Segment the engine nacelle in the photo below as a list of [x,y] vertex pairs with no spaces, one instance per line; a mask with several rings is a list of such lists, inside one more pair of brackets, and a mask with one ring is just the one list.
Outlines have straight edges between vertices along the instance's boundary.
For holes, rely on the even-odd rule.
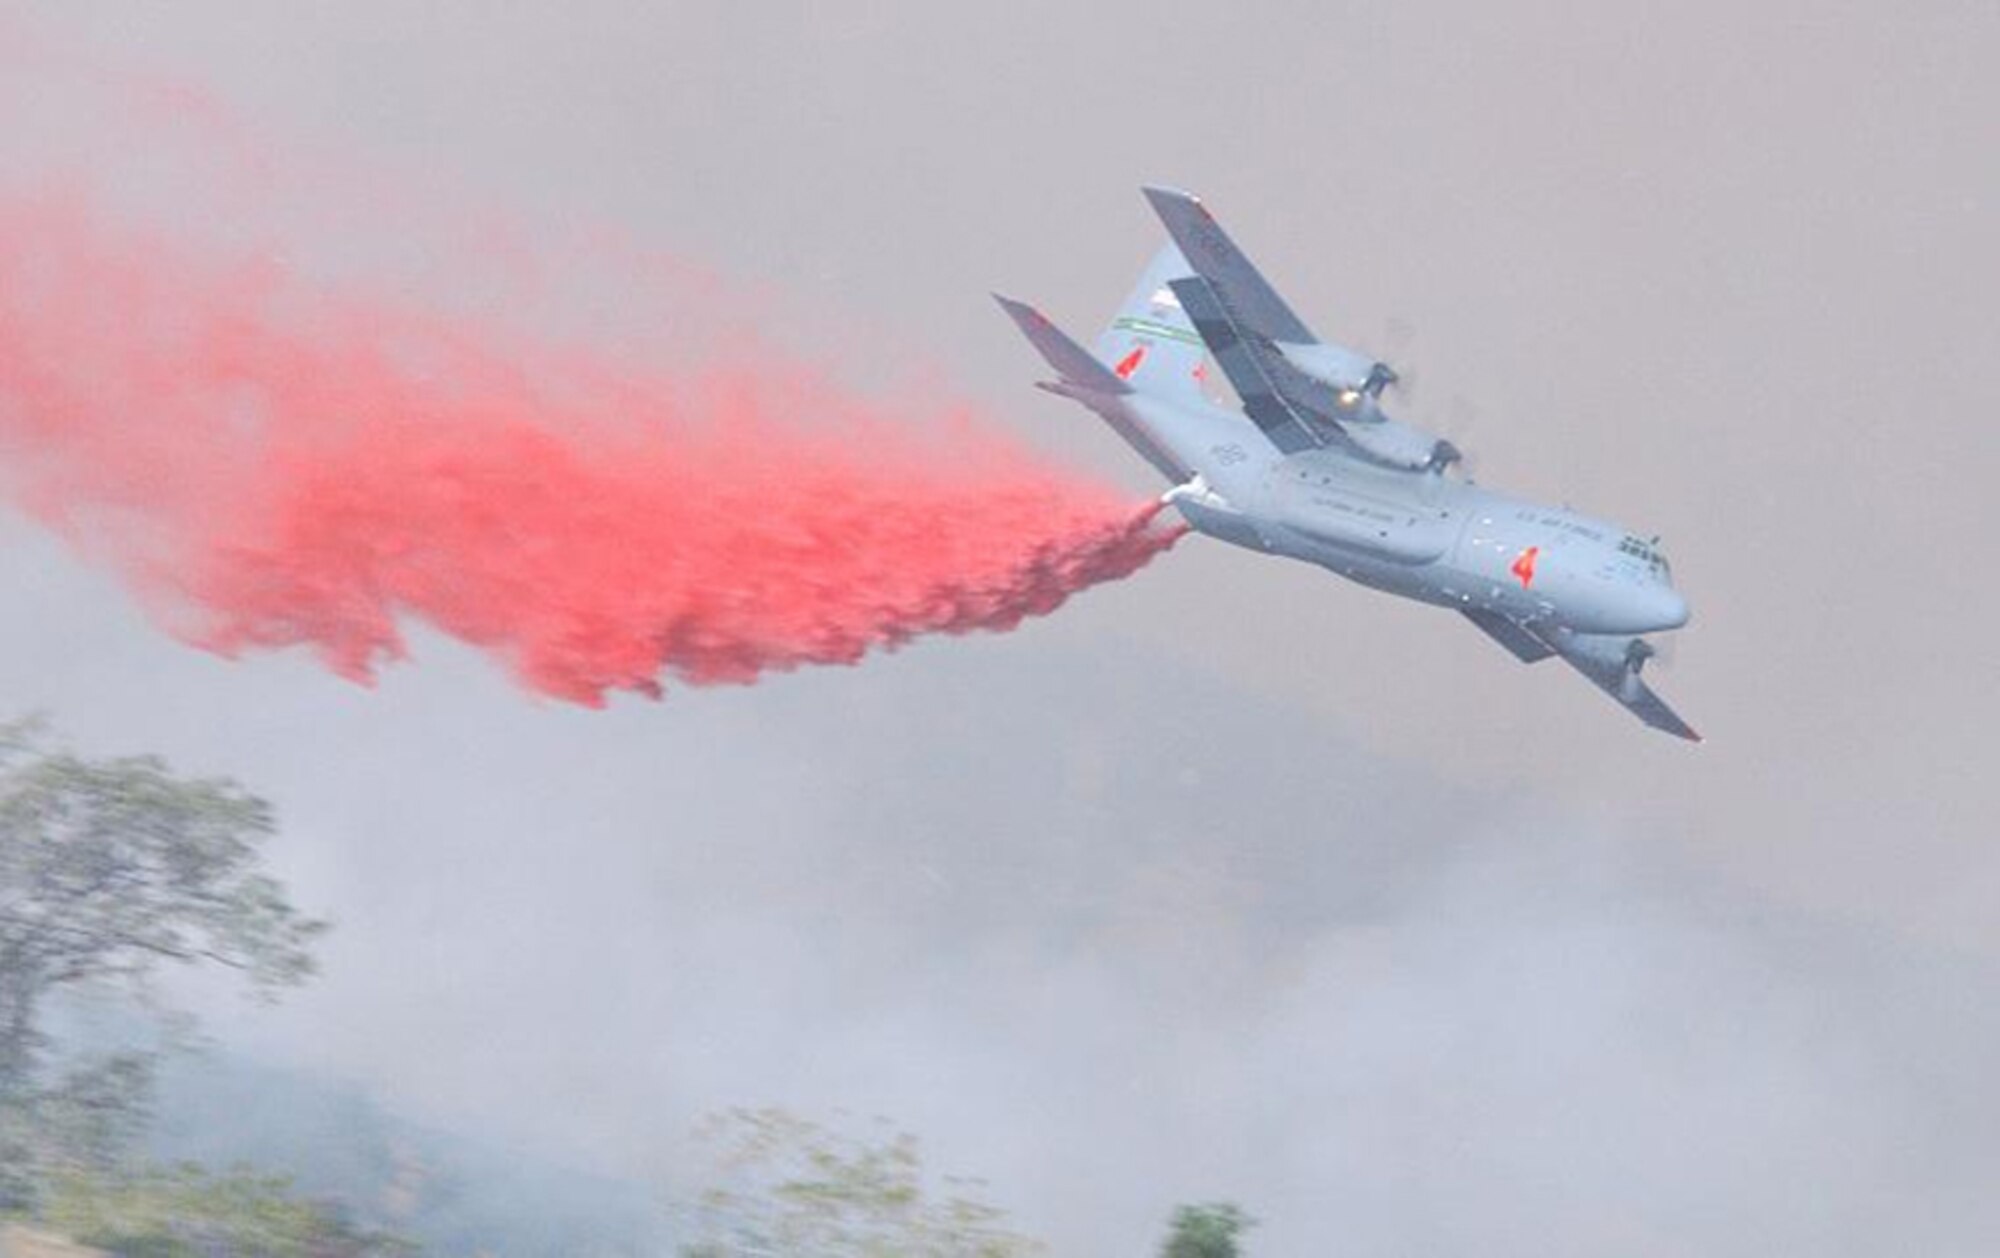
[[1396,373],[1384,363],[1335,345],[1278,343],[1274,346],[1289,367],[1312,382],[1308,387],[1293,386],[1287,397],[1314,416],[1337,425],[1346,438],[1369,459],[1401,469],[1440,471],[1461,459],[1460,451],[1451,443],[1421,429],[1390,418],[1381,405],[1382,391],[1397,379]]
[[1368,457],[1387,465],[1414,470],[1442,470],[1460,458],[1460,452],[1450,443],[1420,429],[1392,420],[1386,420],[1378,424],[1345,428],[1345,436]]
[[1310,344],[1280,343],[1275,346],[1279,354],[1301,372],[1335,389],[1361,389],[1379,369],[1387,370],[1373,358],[1338,346],[1321,343]]

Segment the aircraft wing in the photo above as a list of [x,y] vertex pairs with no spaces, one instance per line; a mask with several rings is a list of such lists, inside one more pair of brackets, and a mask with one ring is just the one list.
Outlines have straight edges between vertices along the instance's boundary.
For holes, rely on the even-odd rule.
[[[1197,198],[1184,192],[1148,187],[1143,190],[1190,267],[1210,285],[1216,299],[1258,359],[1275,393],[1294,409],[1326,426],[1379,422],[1383,417],[1375,405],[1362,405],[1359,391],[1385,369],[1371,357],[1341,346],[1320,342],[1294,313]],[[1309,352],[1329,378],[1309,373],[1278,349],[1276,342],[1286,342],[1292,353]]]
[[1535,663],[1556,653],[1555,648],[1507,616],[1480,608],[1464,608],[1461,613],[1473,624],[1524,663]]
[[1466,618],[1526,664],[1558,655],[1646,725],[1689,741],[1700,742],[1702,737],[1640,678],[1641,668],[1653,649],[1642,638],[1574,633],[1566,630],[1547,630],[1515,621],[1503,615],[1481,609],[1466,609]]
[[1245,339],[1207,281],[1196,276],[1169,281],[1175,298],[1241,399],[1244,412],[1281,452],[1289,454],[1326,445],[1320,433],[1291,407],[1275,386],[1249,342]]
[[1185,192],[1148,186],[1142,190],[1192,268],[1215,288],[1223,305],[1243,330],[1276,341],[1312,345],[1317,339],[1231,239],[1197,198]]
[[1701,736],[1674,712],[1640,677],[1643,661],[1652,654],[1652,648],[1641,638],[1565,633],[1552,635],[1549,643],[1565,661],[1650,727],[1689,741],[1700,742]]

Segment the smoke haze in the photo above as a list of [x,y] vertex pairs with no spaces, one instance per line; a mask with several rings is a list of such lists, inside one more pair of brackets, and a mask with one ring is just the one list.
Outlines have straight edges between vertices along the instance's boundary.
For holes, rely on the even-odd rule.
[[[1992,517],[1992,208],[2000,203],[1992,5],[1696,5],[1663,14],[1530,1],[1172,13],[1156,5],[551,7],[437,4],[65,6],[50,34],[192,81],[272,130],[400,170],[339,210],[287,190],[279,232],[190,210],[290,176],[196,145],[222,193],[163,192],[110,159],[132,151],[130,122],[10,90],[9,169],[81,154],[108,223],[173,228],[204,260],[253,258],[275,234],[311,293],[364,293],[495,329],[481,346],[627,345],[613,361],[679,367],[618,263],[469,274],[457,203],[504,208],[535,242],[608,228],[776,295],[751,322],[791,360],[937,365],[1010,440],[1142,496],[1149,473],[1084,413],[1026,390],[1037,364],[984,294],[1019,291],[1078,333],[1104,316],[1158,241],[1139,183],[1196,188],[1314,325],[1417,367],[1413,408],[1481,457],[1481,478],[1660,532],[1696,614],[1660,687],[1711,739],[1695,753],[1640,730],[1576,678],[1518,666],[1458,622],[1201,540],[1014,633],[925,644],[848,668],[592,711],[535,703],[435,626],[397,624],[422,662],[361,691],[294,651],[228,662],[154,633],[121,584],[21,517],[1,521],[0,693],[49,710],[87,750],[164,752],[189,771],[233,773],[281,806],[283,871],[304,907],[337,918],[321,979],[272,1012],[197,993],[206,1025],[231,1051],[362,1089],[398,1114],[649,1191],[693,1182],[693,1116],[734,1102],[886,1114],[924,1136],[927,1163],[973,1175],[1060,1254],[1150,1254],[1174,1202],[1232,1196],[1261,1218],[1253,1254],[1982,1255],[2000,1251],[2000,982],[2000,784],[1981,641],[2000,604],[1977,568]],[[861,354],[834,322],[874,321]]]

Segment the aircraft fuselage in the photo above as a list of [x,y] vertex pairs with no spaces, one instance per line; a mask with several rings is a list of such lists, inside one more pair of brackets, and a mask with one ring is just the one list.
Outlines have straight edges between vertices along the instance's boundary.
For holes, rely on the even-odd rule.
[[1281,455],[1244,428],[1241,417],[1217,408],[1198,408],[1138,395],[1102,399],[1173,454],[1193,478],[1166,497],[1195,530],[1249,549],[1304,560],[1372,588],[1441,606],[1484,611],[1585,634],[1634,635],[1680,627],[1689,619],[1686,601],[1673,587],[1665,562],[1650,545],[1616,524],[1493,490],[1440,472],[1381,467],[1327,448]]

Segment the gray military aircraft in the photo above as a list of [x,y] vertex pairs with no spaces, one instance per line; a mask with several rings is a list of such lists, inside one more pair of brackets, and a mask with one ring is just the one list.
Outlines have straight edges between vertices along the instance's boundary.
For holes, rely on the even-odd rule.
[[[1450,443],[1387,414],[1382,397],[1397,375],[1373,357],[1319,339],[1309,330],[1193,195],[1150,187],[1144,191],[1173,239],[1149,266],[1091,355],[1032,307],[1000,296],[998,300],[1059,377],[1038,386],[1089,407],[1174,485],[1164,496],[1194,530],[1249,549],[1304,560],[1376,589],[1453,609],[1525,664],[1559,656],[1648,725],[1691,741],[1700,738],[1639,676],[1654,649],[1643,635],[1684,626],[1690,614],[1657,544],[1615,524],[1487,489],[1451,472],[1461,455]],[[1213,401],[1204,386],[1210,356],[1241,399],[1241,415]]]

